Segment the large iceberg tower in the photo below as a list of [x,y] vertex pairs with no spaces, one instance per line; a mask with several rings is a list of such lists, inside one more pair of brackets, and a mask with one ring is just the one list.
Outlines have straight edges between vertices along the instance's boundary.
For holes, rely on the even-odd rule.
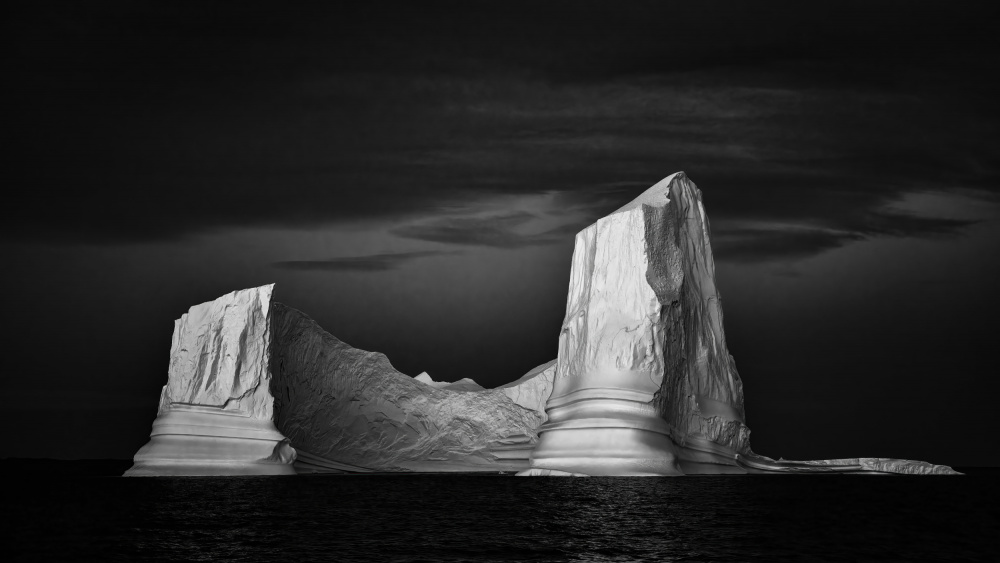
[[742,383],[726,347],[720,297],[716,287],[709,224],[698,188],[680,171],[657,183],[631,202],[580,232],[576,237],[565,320],[559,338],[557,369],[550,398],[546,405],[547,422],[538,428],[539,441],[531,456],[531,468],[521,475],[672,475],[718,473],[881,473],[954,474],[952,468],[916,461],[880,458],[859,458],[794,462],[768,458],[751,452],[744,415]]
[[565,320],[559,338],[557,369],[553,391],[546,406],[549,421],[539,429],[539,442],[532,456],[532,468],[593,475],[676,475],[695,472],[743,472],[735,465],[735,454],[748,449],[748,430],[744,423],[742,386],[724,339],[721,307],[715,283],[708,224],[699,190],[681,171],[662,180],[628,204],[580,232],[576,237]]

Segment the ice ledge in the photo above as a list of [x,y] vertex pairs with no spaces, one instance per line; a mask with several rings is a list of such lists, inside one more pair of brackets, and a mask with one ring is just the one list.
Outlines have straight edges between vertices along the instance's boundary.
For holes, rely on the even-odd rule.
[[782,459],[776,460],[755,454],[737,454],[735,459],[738,466],[752,473],[805,474],[840,473],[869,474],[941,475],[963,475],[948,466],[933,464],[921,461],[887,458],[852,458],[825,460],[791,461]]
[[549,469],[532,468],[517,473],[516,476],[541,476],[564,477],[589,477],[589,475]]
[[234,416],[230,413],[212,412],[207,409],[175,408],[159,416],[154,422],[150,441],[135,454],[133,467],[126,472],[124,476],[190,476],[213,475],[295,475],[293,465],[297,452],[271,421]]

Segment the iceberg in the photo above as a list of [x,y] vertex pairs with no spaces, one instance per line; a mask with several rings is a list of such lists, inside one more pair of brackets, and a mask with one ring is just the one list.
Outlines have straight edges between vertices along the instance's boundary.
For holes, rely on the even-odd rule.
[[517,381],[497,389],[485,389],[468,377],[454,383],[433,381],[426,373],[414,378],[395,370],[383,354],[356,349],[336,339],[303,313],[271,300],[273,284],[231,293],[192,308],[175,323],[168,374],[149,442],[134,455],[134,464],[125,476],[188,475],[286,475],[318,472],[427,471],[519,471],[527,468],[529,455],[537,439],[536,429],[546,418],[544,408],[554,373],[554,361],[536,368]]
[[531,455],[530,468],[520,475],[599,475],[660,476],[694,474],[796,473],[846,472],[859,473],[955,473],[950,468],[915,461],[874,458],[796,462],[774,460],[751,452],[745,418],[742,383],[725,341],[721,298],[716,287],[709,223],[698,187],[680,171],[660,181],[631,202],[576,234],[565,317],[559,338],[557,367],[552,391],[546,405],[547,421],[538,429],[539,441]]
[[716,285],[709,224],[699,189],[680,171],[657,183],[631,202],[576,234],[564,322],[558,337],[558,357],[497,388],[485,389],[468,376],[456,382],[436,381],[425,372],[413,378],[396,370],[384,354],[357,349],[337,339],[300,311],[272,301],[273,284],[237,291],[193,307],[175,322],[167,377],[148,443],[137,452],[127,476],[174,475],[290,475],[298,473],[379,472],[508,472],[537,476],[669,476],[699,474],[796,473],[955,474],[951,467],[882,457],[800,461],[777,460],[752,452],[745,417],[742,383],[725,341],[721,298]]

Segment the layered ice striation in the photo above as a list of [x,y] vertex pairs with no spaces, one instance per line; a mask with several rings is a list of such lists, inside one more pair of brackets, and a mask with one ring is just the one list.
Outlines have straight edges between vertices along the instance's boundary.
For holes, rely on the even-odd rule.
[[305,314],[275,302],[273,364],[274,373],[275,419],[281,432],[290,438],[299,455],[298,471],[510,471],[526,469],[538,426],[545,420],[544,405],[554,372],[550,365],[533,371],[514,385],[487,391],[468,378],[454,383],[435,382],[426,374],[413,378],[394,369],[384,354],[356,349],[333,337]]
[[162,389],[157,417],[154,421],[150,441],[135,454],[133,467],[125,473],[130,476],[164,475],[294,474],[295,451],[273,423],[273,398],[270,392],[271,296],[273,284],[261,287],[232,292],[213,301],[194,306],[176,322],[172,339],[167,383]]

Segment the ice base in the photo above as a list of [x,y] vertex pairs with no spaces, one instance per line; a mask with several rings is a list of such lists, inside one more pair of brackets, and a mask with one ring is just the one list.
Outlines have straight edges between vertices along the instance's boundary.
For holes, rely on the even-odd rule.
[[133,467],[126,472],[125,476],[243,475],[294,475],[295,451],[270,420],[255,419],[238,412],[227,411],[222,408],[174,404],[154,421],[150,441],[135,454]]

